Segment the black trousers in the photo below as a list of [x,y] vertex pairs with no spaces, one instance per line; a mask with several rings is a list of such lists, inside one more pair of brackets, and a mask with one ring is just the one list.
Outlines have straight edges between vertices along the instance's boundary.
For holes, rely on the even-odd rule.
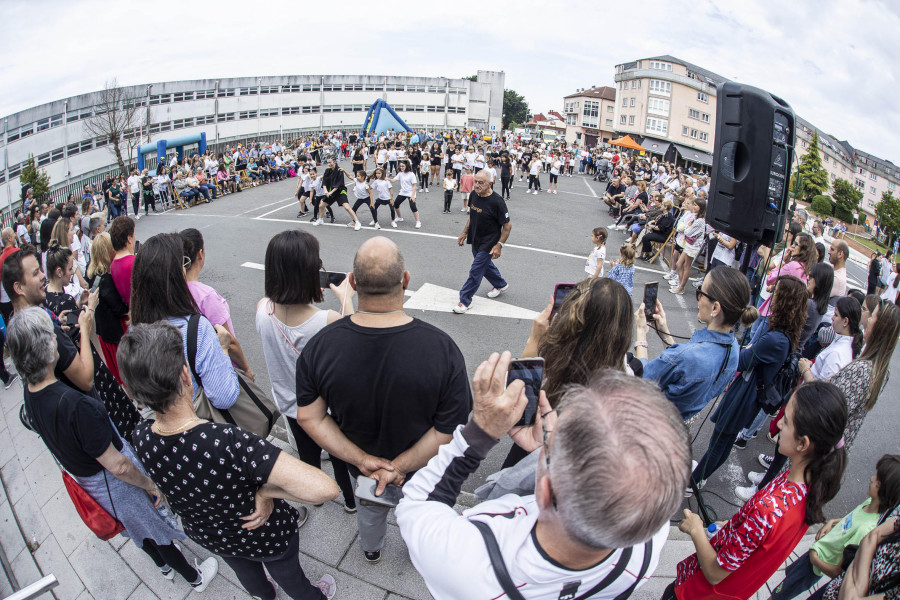
[[[300,426],[296,419],[285,416],[296,443],[300,460],[307,464],[316,468],[321,468],[321,453],[322,449]],[[335,479],[343,494],[346,507],[356,507],[354,491],[350,478],[346,463],[337,458],[332,456],[331,460],[335,475]]]
[[154,562],[159,569],[169,566],[182,576],[189,583],[193,583],[197,581],[199,574],[197,570],[190,565],[182,553],[174,544],[164,545],[157,545],[152,539],[144,539],[142,549]]
[[295,600],[322,600],[326,597],[320,590],[312,585],[306,576],[299,562],[299,535],[296,531],[292,537],[287,550],[282,556],[270,559],[252,559],[240,557],[221,557],[230,566],[247,592],[264,600],[276,600],[276,591],[266,575],[266,571],[289,597]]
[[642,253],[650,253],[652,249],[651,242],[657,242],[662,243],[666,241],[668,234],[665,235],[658,231],[651,231],[642,237]]
[[509,193],[511,188],[511,177],[501,177],[501,196],[509,197]]
[[352,208],[353,212],[358,215],[357,211],[360,207],[364,205],[368,207],[372,216],[373,221],[377,219],[377,214],[374,207],[370,203],[369,199],[357,199]]

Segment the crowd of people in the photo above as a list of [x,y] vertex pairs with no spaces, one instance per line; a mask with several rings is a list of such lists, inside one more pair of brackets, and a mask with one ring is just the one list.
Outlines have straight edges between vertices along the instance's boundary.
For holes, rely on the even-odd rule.
[[[655,571],[666,543],[671,518],[768,421],[775,448],[734,492],[743,506],[711,536],[700,517],[686,509],[680,526],[697,550],[681,563],[663,598],[749,598],[774,575],[837,492],[856,435],[884,389],[900,329],[900,310],[893,299],[847,287],[848,246],[838,238],[826,249],[820,232],[797,212],[774,248],[741,244],[704,222],[708,177],[652,160],[538,144],[489,144],[475,133],[437,141],[324,138],[244,149],[160,165],[156,177],[134,171],[124,183],[111,180],[102,203],[87,189],[80,207],[71,202],[45,210],[32,202],[24,235],[10,228],[0,231],[5,343],[24,388],[22,418],[81,487],[117,520],[167,579],[179,575],[202,593],[224,560],[253,597],[275,599],[275,583],[291,598],[332,598],[337,586],[330,574],[313,583],[304,574],[297,531],[322,503],[338,498],[356,519],[360,548],[368,564],[383,558],[390,503],[377,500],[395,494],[397,522],[413,564],[435,598],[626,598]],[[523,381],[506,382],[511,353],[494,353],[478,366],[470,382],[462,352],[449,334],[404,312],[403,299],[411,276],[398,245],[380,236],[360,244],[348,276],[339,285],[322,286],[319,240],[297,228],[272,236],[265,253],[265,283],[254,316],[264,355],[256,364],[245,353],[225,298],[202,280],[207,257],[203,236],[197,229],[155,235],[139,243],[125,200],[131,193],[132,214],[155,209],[155,202],[207,201],[249,185],[298,176],[299,213],[321,223],[336,201],[360,229],[358,209],[367,204],[378,228],[377,208],[388,205],[395,228],[405,201],[420,228],[416,196],[439,184],[445,192],[445,213],[458,190],[469,218],[457,242],[471,244],[474,261],[454,312],[466,312],[483,276],[497,298],[509,285],[495,266],[512,227],[506,201],[516,174],[537,195],[541,176],[572,176],[575,170],[609,182],[603,198],[613,222],[594,230],[584,276],[555,312],[552,301],[534,320],[521,357],[541,357],[546,365],[533,423],[519,423],[529,401]],[[868,499],[843,520],[827,522],[810,552],[792,565],[773,598],[794,598],[826,575],[834,579],[818,593],[835,599],[841,586],[896,592],[900,456],[884,455],[867,489]],[[634,260],[651,258],[675,230],[670,292],[683,295],[694,262],[705,254],[706,274],[696,285],[698,331],[679,344],[671,334],[663,304],[633,306]],[[234,415],[260,369],[268,373],[274,405],[283,414],[299,459],[243,425],[199,416],[198,405]],[[460,514],[453,509],[465,481],[506,434],[514,443],[501,468],[475,494],[484,501]],[[707,448],[691,447],[687,424],[708,409],[714,430]],[[760,400],[786,372],[797,375],[776,410],[764,410]],[[189,538],[214,556],[190,565],[176,542]],[[615,231],[625,234],[615,260],[607,261],[606,249]],[[849,571],[839,564],[844,546],[860,543]],[[652,329],[665,347],[654,359],[646,342]],[[339,311],[319,310],[326,291],[338,299]],[[332,464],[334,479],[321,470],[323,450]],[[350,158],[352,172],[338,167],[340,157]],[[0,370],[8,388],[17,376]]]

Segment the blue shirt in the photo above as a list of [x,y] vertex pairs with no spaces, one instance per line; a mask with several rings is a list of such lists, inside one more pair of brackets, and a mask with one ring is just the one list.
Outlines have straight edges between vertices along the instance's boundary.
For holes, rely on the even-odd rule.
[[739,359],[739,347],[733,333],[724,333],[705,329],[695,331],[688,343],[675,344],[665,349],[659,357],[651,361],[641,360],[645,362],[643,378],[656,381],[664,395],[678,408],[683,419],[687,420],[705,407],[708,402],[723,392],[736,373]]
[[608,278],[616,281],[623,285],[630,296],[633,296],[633,279],[635,270],[634,266],[626,267],[620,264],[617,264],[609,271]]
[[[240,392],[237,376],[228,357],[224,354],[213,325],[202,315],[199,322],[196,358],[196,371],[203,381],[203,390],[213,406],[219,409],[227,409],[234,405]],[[187,354],[187,319],[179,317],[169,317],[168,321],[179,329],[182,335],[184,352],[186,363],[190,364]],[[198,383],[191,372],[191,377],[195,397],[199,390]]]

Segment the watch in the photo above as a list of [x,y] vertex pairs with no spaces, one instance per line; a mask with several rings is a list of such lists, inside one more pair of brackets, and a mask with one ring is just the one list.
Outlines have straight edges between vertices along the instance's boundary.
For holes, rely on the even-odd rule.
[[498,245],[502,248],[504,247],[504,244],[503,243],[498,241],[497,244]]

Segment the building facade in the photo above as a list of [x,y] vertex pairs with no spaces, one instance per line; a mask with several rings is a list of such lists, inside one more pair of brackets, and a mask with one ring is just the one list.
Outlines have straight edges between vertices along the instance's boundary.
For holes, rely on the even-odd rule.
[[615,135],[615,108],[616,90],[609,86],[603,86],[576,90],[576,92],[564,97],[564,111],[566,123],[565,138],[567,143],[589,148],[610,141]]
[[[412,129],[479,128],[497,132],[501,131],[505,73],[479,70],[476,80],[421,77],[380,76],[323,76],[303,75],[179,81],[125,87],[125,92],[145,111],[140,124],[125,135],[143,143],[205,131],[209,145],[254,137],[264,140],[287,139],[307,132],[340,129],[359,132],[370,105],[379,98],[385,99]],[[83,122],[97,114],[102,92],[94,92],[44,104],[8,116],[0,120],[0,205],[7,213],[20,199],[19,176],[30,154],[49,175],[52,187],[75,187],[82,180],[110,168],[117,163],[105,139],[87,135]],[[134,155],[125,164],[134,164]]]

